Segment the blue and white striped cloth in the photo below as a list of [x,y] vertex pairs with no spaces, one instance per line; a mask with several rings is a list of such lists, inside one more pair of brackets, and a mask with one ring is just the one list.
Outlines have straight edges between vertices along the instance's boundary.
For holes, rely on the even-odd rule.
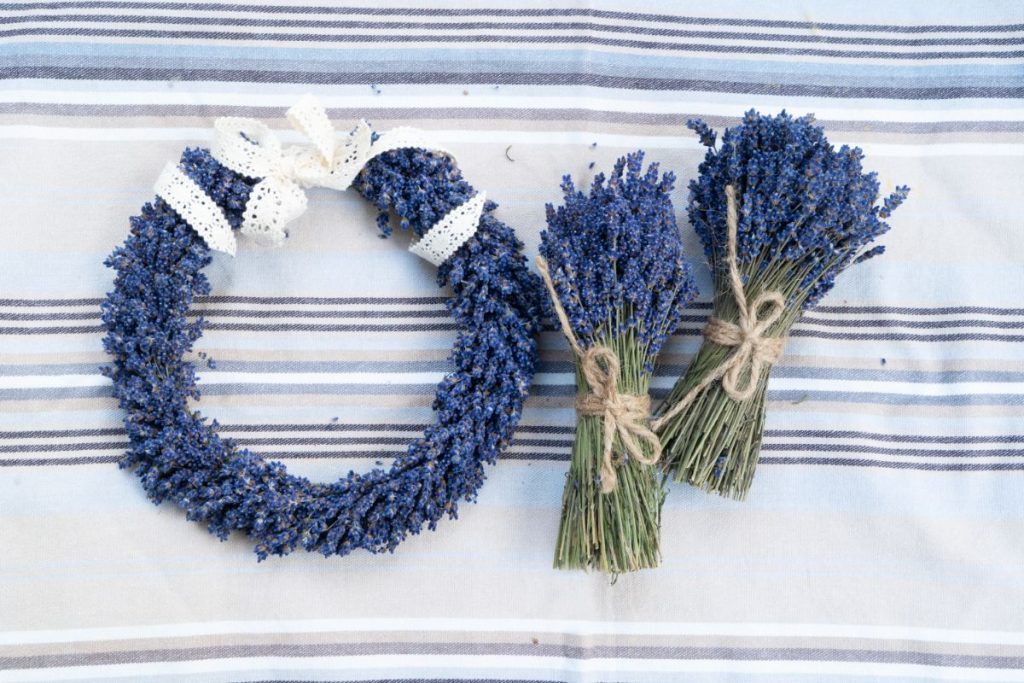
[[[49,0],[0,3],[0,645],[0,680],[671,682],[1024,681],[1024,99],[1024,4],[1016,0],[857,1],[513,0],[509,2],[393,0],[218,2]],[[619,578],[556,572],[549,567],[574,417],[570,357],[557,333],[544,335],[542,365],[516,440],[460,519],[407,541],[395,555],[329,559],[301,554],[257,564],[244,538],[220,543],[172,507],[150,505],[134,477],[114,464],[126,443],[102,364],[98,304],[112,282],[101,261],[123,238],[161,168],[185,146],[208,144],[213,117],[238,114],[267,120],[289,142],[283,111],[307,91],[320,97],[340,129],[365,116],[380,130],[407,124],[432,130],[535,253],[545,202],[558,201],[561,174],[586,178],[637,147],[680,175],[676,209],[705,294],[662,357],[654,392],[662,397],[697,348],[711,288],[695,237],[685,221],[686,186],[703,153],[683,123],[695,115],[718,127],[735,123],[746,108],[816,114],[833,141],[860,144],[886,188],[908,183],[912,196],[894,216],[886,255],[848,272],[828,299],[799,323],[772,378],[763,462],[748,502],[736,504],[675,485],[666,501],[663,568]],[[313,189],[309,208],[279,251],[243,245],[236,259],[218,256],[209,269],[215,292],[199,306],[211,324],[198,347],[218,361],[202,374],[202,409],[242,444],[323,480],[395,455],[422,430],[454,336],[429,265],[405,251],[408,238],[377,239],[372,208],[354,194]]]

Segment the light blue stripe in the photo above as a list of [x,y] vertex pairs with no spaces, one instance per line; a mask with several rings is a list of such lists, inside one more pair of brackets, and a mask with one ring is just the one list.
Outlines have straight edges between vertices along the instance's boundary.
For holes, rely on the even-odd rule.
[[[588,86],[546,85],[502,85],[453,83],[448,84],[387,84],[379,86],[380,94],[374,99],[375,107],[393,106],[389,97],[451,97],[461,99],[467,91],[470,97],[478,95],[498,95],[506,99],[506,106],[517,108],[527,106],[537,97],[587,97],[597,95],[604,99],[640,103],[679,103],[679,90],[643,90],[620,88],[592,88]],[[717,92],[699,96],[702,101],[713,101],[717,106],[729,105],[735,109],[735,117],[740,118],[744,111],[752,107],[769,110],[785,108],[790,111],[815,111],[840,107],[852,110],[884,107],[893,111],[919,111],[923,103],[918,100],[859,99],[838,99],[828,97],[755,95]],[[369,84],[265,83],[232,82],[229,87],[232,93],[287,96],[279,109],[283,110],[289,103],[288,99],[309,93],[326,98],[361,97],[373,94]],[[154,91],[154,83],[150,81],[100,80],[82,79],[64,85],[80,91],[126,93]],[[996,109],[1014,112],[1024,108],[1024,98],[996,98],[974,99],[962,98],[953,100],[942,100],[938,103],[944,110],[971,109]],[[208,93],[216,96],[218,102],[230,102],[232,98],[226,98],[224,82],[217,81],[184,81],[176,85],[175,90],[182,93]],[[45,90],[52,87],[51,79],[23,78],[0,81],[0,91],[30,89]],[[703,114],[691,106],[676,111],[687,114]],[[578,57],[585,61],[592,55],[586,53]],[[576,106],[585,108],[592,105],[582,103]],[[472,104],[472,100],[463,100],[464,104]]]
[[[224,348],[242,351],[316,351],[324,349],[326,345],[337,351],[364,351],[369,345],[378,350],[420,350],[443,351],[451,348],[456,336],[454,331],[437,332],[365,333],[343,332],[287,332],[281,333],[259,332],[206,331],[195,349],[210,351],[216,359],[221,356],[215,349]],[[831,358],[852,358],[867,359],[880,364],[881,360],[958,361],[986,361],[997,360],[1011,362],[1024,361],[1024,343],[1002,341],[975,341],[943,342],[814,340],[804,337],[791,337],[786,346],[786,354],[816,357],[824,361]],[[9,353],[96,353],[102,351],[102,332],[84,334],[56,335],[2,336],[4,350]],[[698,350],[701,340],[697,334],[684,337],[673,337],[664,348],[663,353],[691,356]],[[541,346],[562,352],[568,350],[559,341]]]
[[[877,392],[861,392],[794,390],[773,390],[769,384],[768,400],[798,404],[808,401],[859,403],[893,406],[1024,406],[1024,395],[978,393],[934,396]],[[366,384],[248,384],[221,384],[201,386],[202,394],[208,396],[316,395],[353,396],[379,396],[396,395],[409,396],[432,395],[438,385],[399,383],[382,385]],[[104,398],[111,396],[111,388],[103,386],[76,387],[0,389],[0,400],[62,400]],[[535,385],[530,390],[534,396],[570,396],[575,394],[574,384]],[[662,399],[668,395],[668,387],[650,391],[653,398]]]
[[[289,295],[346,296],[438,296],[446,293],[436,285],[435,268],[407,251],[408,235],[396,235],[391,241],[391,248],[339,253],[315,253],[290,249],[257,249],[246,246],[237,258],[215,253],[213,264],[205,270],[216,294],[239,293],[249,296],[285,296]],[[1020,292],[1024,290],[1024,270],[1016,262],[946,261],[915,261],[913,268],[887,255],[857,266],[840,276],[825,305],[883,305],[908,307],[929,306],[977,306],[1021,308]],[[0,288],[4,298],[95,297],[110,290],[114,273],[102,264],[108,252],[42,253],[8,249],[0,259]],[[703,293],[712,291],[709,272],[703,265],[694,269]],[[913,239],[913,224],[901,225],[901,240]],[[373,283],[373,289],[353,288],[350,283]],[[39,262],[47,263],[46,277],[39,276]],[[347,283],[338,281],[338,272],[344,272]],[[697,252],[690,250],[691,259],[698,262]],[[345,224],[339,222],[338,230],[345,231]]]
[[[926,371],[867,369],[834,367],[782,366],[772,368],[771,375],[773,379],[784,378],[834,380],[839,387],[843,381],[870,381],[907,384],[920,383],[943,383],[954,387],[957,383],[976,382],[997,383],[1024,382],[1024,372],[966,370]],[[347,361],[262,361],[216,360],[216,367],[211,369],[200,359],[195,359],[196,366],[203,375],[214,376],[223,372],[244,372],[274,374],[293,373],[379,373],[384,376],[423,372],[451,372],[456,366],[447,360],[386,361],[359,360]],[[99,364],[87,363],[62,364],[55,363],[42,365],[0,365],[0,376],[50,376],[98,374]],[[571,361],[541,361],[538,372],[545,374],[545,384],[550,384],[553,379],[567,385],[574,381]],[[657,386],[665,386],[665,380],[674,378],[677,374],[664,367],[654,373]]]
[[[766,414],[766,430],[827,430],[876,432],[906,435],[948,436],[1024,435],[1024,428],[1018,415],[1010,414],[1000,416],[972,415],[969,421],[953,421],[942,415],[931,416],[890,412],[883,415],[859,413],[802,405],[800,410],[780,410],[780,404],[770,402]],[[426,398],[422,406],[409,408],[368,405],[325,405],[307,404],[300,396],[286,405],[262,407],[256,398],[248,405],[218,405],[215,398],[209,397],[197,404],[203,414],[224,424],[308,424],[312,430],[319,425],[335,424],[332,419],[338,418],[338,423],[363,423],[427,425],[434,419]],[[121,429],[123,414],[110,399],[105,410],[66,410],[19,412],[8,410],[0,412],[0,431],[48,430]],[[576,414],[569,399],[539,406],[536,398],[530,398],[523,413],[521,425],[544,425],[563,428],[575,426]],[[529,436],[524,430],[518,434],[525,439]]]
[[[672,484],[666,503],[669,508],[703,514],[727,511],[750,516],[751,521],[766,513],[799,512],[844,513],[913,518],[946,517],[953,509],[961,522],[1019,520],[1021,511],[1020,492],[1024,482],[1024,472],[933,472],[909,474],[903,471],[864,468],[787,467],[761,467],[746,502],[737,502],[706,494],[684,484]],[[0,476],[0,501],[25,515],[81,513],[121,510],[153,511],[134,476],[111,466],[62,468],[14,468],[18,476]],[[565,462],[536,462],[529,464],[498,461],[498,465],[487,469],[489,483],[480,489],[478,505],[491,508],[518,507],[546,509],[555,519],[565,479]],[[289,464],[289,470],[324,482],[340,477],[348,469],[334,461],[308,460]],[[110,491],[110,496],[83,496],[80,491]],[[360,460],[359,472],[372,468],[372,462]],[[665,533],[684,533],[678,527]]]
[[712,5],[702,5],[698,8],[686,6],[682,7],[674,0],[597,0],[588,6],[615,11],[630,10],[638,12],[769,20],[835,22],[859,24],[893,24],[916,25],[939,24],[992,24],[1021,23],[1020,4],[1014,0],[987,0],[983,2],[963,2],[959,0],[905,0],[898,2],[887,0],[860,0],[852,3],[839,0],[803,0],[791,3],[769,2],[752,3],[744,0],[718,0]]
[[713,80],[719,76],[733,80],[742,73],[760,83],[785,75],[787,82],[824,84],[861,83],[868,85],[897,83],[906,80],[916,87],[923,87],[922,78],[945,83],[979,85],[1022,84],[1024,75],[1017,64],[979,62],[939,64],[818,63],[811,61],[772,61],[767,70],[764,61],[639,53],[616,53],[585,49],[521,50],[510,48],[477,48],[469,44],[458,47],[436,48],[397,47],[393,49],[357,48],[262,47],[254,60],[250,47],[201,44],[182,46],[139,43],[85,43],[13,42],[0,45],[0,56],[33,58],[22,62],[43,65],[68,66],[68,58],[76,57],[75,66],[146,66],[306,71],[340,70],[365,71],[368,64],[387,65],[392,71],[435,71],[439,63],[449,72],[534,72],[538,64],[551,73],[579,73],[580,59],[586,59],[588,73],[661,73],[678,78],[690,76]]

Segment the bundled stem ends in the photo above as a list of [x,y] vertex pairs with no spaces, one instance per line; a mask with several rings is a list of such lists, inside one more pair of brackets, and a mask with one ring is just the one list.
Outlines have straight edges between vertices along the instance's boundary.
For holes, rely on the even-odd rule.
[[[556,543],[554,566],[560,569],[597,569],[605,573],[616,574],[656,567],[660,560],[660,523],[664,494],[658,469],[654,466],[661,451],[657,438],[632,442],[642,457],[621,456],[625,452],[621,430],[608,427],[617,423],[605,413],[579,411],[579,407],[592,402],[596,394],[581,366],[581,357],[577,355],[576,368],[578,418],[569,469],[563,494],[562,513]],[[633,340],[619,337],[606,340],[600,345],[616,359],[621,369],[616,380],[617,392],[642,404],[648,393],[650,376],[642,370],[640,346]],[[632,424],[646,431],[650,403],[642,418]]]

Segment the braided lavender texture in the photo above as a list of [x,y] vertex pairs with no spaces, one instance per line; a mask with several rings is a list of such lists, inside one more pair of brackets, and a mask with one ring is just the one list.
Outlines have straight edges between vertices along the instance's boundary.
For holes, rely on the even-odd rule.
[[[332,483],[316,483],[288,473],[282,464],[265,460],[217,433],[217,426],[188,405],[200,397],[194,363],[184,358],[202,334],[204,321],[187,319],[195,297],[210,294],[210,283],[202,271],[212,258],[203,240],[159,197],[130,219],[131,235],[105,262],[116,271],[115,285],[103,304],[104,347],[114,361],[102,371],[114,381],[114,395],[127,413],[123,421],[131,444],[119,466],[134,469],[154,503],[171,500],[224,541],[236,529],[252,538],[259,560],[299,548],[342,557],[359,548],[375,553],[393,550],[408,534],[434,528],[442,516],[457,517],[459,500],[472,501],[485,478],[484,463],[492,464],[514,434],[537,362],[536,338],[544,305],[540,280],[529,272],[513,231],[491,215],[496,205],[488,201],[477,233],[438,269],[438,284],[453,291],[447,306],[459,329],[450,360],[455,369],[440,383],[433,406],[437,420],[390,466],[363,474],[352,472]],[[383,237],[391,234],[389,215],[397,215],[400,227],[422,236],[440,217],[475,193],[449,158],[407,148],[386,153],[369,162],[354,187],[381,211],[378,221]],[[238,228],[250,192],[257,180],[241,177],[218,163],[206,150],[190,149],[182,154],[181,167],[224,211],[232,226]]]

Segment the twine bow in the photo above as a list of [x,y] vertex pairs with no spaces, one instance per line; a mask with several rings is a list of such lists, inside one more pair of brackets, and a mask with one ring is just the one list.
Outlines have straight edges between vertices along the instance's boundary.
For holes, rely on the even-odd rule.
[[[707,340],[725,347],[734,347],[733,352],[714,370],[707,375],[667,412],[652,421],[651,426],[657,432],[666,422],[685,410],[701,391],[720,378],[725,393],[736,401],[745,401],[753,395],[764,368],[777,362],[782,353],[784,342],[782,338],[765,336],[769,329],[783,315],[785,308],[785,297],[778,291],[764,291],[748,302],[737,262],[737,240],[738,222],[735,189],[730,185],[725,188],[727,203],[727,262],[732,293],[739,312],[737,324],[712,316],[702,332]],[[744,384],[744,371],[749,368]]]
[[[616,354],[606,346],[595,344],[584,350],[576,339],[565,311],[558,297],[545,259],[538,254],[536,263],[550,295],[563,332],[576,356],[581,371],[591,392],[577,398],[576,409],[580,415],[602,415],[604,446],[601,469],[601,491],[606,494],[615,491],[617,484],[616,466],[620,463],[614,451],[614,441],[617,434],[621,444],[635,460],[646,465],[654,465],[659,459],[663,450],[660,441],[646,422],[650,415],[650,398],[646,395],[622,394],[618,389],[621,366]],[[651,454],[646,454],[641,444],[645,440],[650,446]]]
[[219,162],[236,172],[248,177],[262,179],[252,189],[243,217],[241,232],[271,244],[280,244],[286,236],[285,226],[305,212],[308,202],[303,188],[320,187],[342,190],[347,189],[366,163],[379,154],[396,149],[414,147],[449,155],[444,148],[431,141],[423,131],[405,127],[395,128],[374,141],[368,124],[362,119],[349,134],[339,137],[318,100],[311,95],[305,95],[285,113],[293,128],[313,144],[284,147],[274,132],[260,121],[248,118],[228,117],[217,119],[211,153]]

